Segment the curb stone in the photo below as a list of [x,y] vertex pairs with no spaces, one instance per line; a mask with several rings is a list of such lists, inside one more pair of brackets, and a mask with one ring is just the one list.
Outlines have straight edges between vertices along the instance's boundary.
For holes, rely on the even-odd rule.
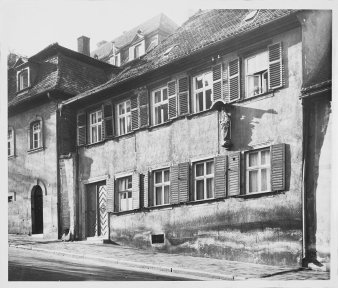
[[148,264],[138,262],[101,257],[83,254],[83,253],[79,254],[62,251],[45,249],[43,248],[36,248],[31,245],[21,245],[9,244],[9,247],[13,247],[21,249],[39,251],[64,256],[68,256],[74,258],[86,259],[97,260],[115,264],[119,264],[131,267],[139,268],[147,270],[154,270],[168,273],[188,275],[209,278],[208,280],[229,280],[233,281],[242,280],[246,280],[246,278],[237,276],[206,272],[181,268],[178,268],[163,266]]

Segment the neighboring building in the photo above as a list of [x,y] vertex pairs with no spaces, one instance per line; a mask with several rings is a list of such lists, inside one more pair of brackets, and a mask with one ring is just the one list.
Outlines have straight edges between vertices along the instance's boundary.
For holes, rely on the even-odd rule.
[[109,42],[105,41],[98,42],[98,48],[91,52],[91,56],[102,61],[108,62],[114,65],[119,66],[123,65],[128,62],[137,59],[150,51],[170,35],[178,28],[177,24],[165,15],[161,13],[143,23],[124,33],[120,36]]
[[58,170],[60,169],[58,162],[59,155],[74,149],[70,140],[75,138],[72,130],[66,131],[63,127],[66,122],[70,123],[72,114],[61,120],[57,111],[60,102],[77,94],[106,82],[114,71],[116,67],[60,46],[56,43],[46,48],[30,58],[19,58],[8,70],[8,170],[9,174],[8,211],[8,233],[43,234],[43,238],[52,238],[56,239],[62,235],[60,228],[68,220],[58,213],[60,208],[66,209],[63,204],[70,204],[58,193],[60,183]]

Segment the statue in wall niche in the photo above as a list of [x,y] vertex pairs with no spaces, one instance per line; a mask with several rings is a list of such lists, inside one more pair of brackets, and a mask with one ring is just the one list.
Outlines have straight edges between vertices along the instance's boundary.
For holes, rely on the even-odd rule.
[[221,112],[220,126],[221,130],[222,144],[223,147],[228,148],[231,146],[231,115],[224,110],[226,109],[222,109]]

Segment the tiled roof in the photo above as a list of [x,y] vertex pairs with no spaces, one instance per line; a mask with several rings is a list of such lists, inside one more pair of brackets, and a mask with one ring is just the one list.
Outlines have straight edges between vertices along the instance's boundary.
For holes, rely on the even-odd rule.
[[[70,50],[57,44],[53,44],[37,54],[29,58],[29,62],[34,62],[36,66],[37,75],[30,88],[19,93],[16,92],[16,69],[8,69],[8,107],[10,108],[26,101],[28,101],[39,95],[53,90],[57,90],[71,95],[75,95],[104,83],[108,80],[106,69],[111,67],[110,72],[114,69],[114,66],[102,62],[81,54],[73,51],[69,53]],[[51,55],[46,52],[42,53],[44,57],[38,55],[47,49],[56,49]],[[81,61],[83,57],[91,59],[89,61]],[[93,65],[92,60],[94,60],[96,65]]]
[[114,42],[116,47],[121,48],[129,44],[134,38],[138,30],[141,30],[143,35],[147,35],[156,30],[159,29],[170,34],[174,32],[178,27],[178,25],[165,15],[161,13],[143,23],[124,33],[118,37],[107,43],[102,45],[98,48],[91,52],[91,56],[94,57],[95,53],[99,59],[103,58],[109,55],[112,51],[113,46],[111,42]]
[[[187,21],[173,34],[167,38],[159,45],[139,60],[135,60],[122,67],[123,69],[119,74],[108,82],[83,93],[77,96],[76,99],[80,99],[88,96],[94,93],[119,85],[119,83],[124,82],[164,66],[176,60],[181,59],[217,42],[234,37],[255,29],[265,24],[269,23],[287,16],[296,11],[294,10],[259,10],[254,19],[247,22],[243,19],[252,10],[222,10],[207,10],[198,12]],[[176,45],[170,52],[168,57],[163,57],[163,52]],[[74,101],[70,98],[66,103]]]

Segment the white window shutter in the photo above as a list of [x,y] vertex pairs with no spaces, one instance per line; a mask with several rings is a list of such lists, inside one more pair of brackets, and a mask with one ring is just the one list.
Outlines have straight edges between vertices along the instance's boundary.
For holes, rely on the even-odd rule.
[[240,98],[240,63],[239,58],[238,58],[229,62],[228,68],[229,86],[229,96],[231,102]]
[[271,90],[279,88],[283,86],[283,81],[282,77],[283,75],[282,54],[282,43],[280,42],[268,46],[268,56],[269,60],[268,75],[269,79],[268,82],[268,86],[269,90]]

